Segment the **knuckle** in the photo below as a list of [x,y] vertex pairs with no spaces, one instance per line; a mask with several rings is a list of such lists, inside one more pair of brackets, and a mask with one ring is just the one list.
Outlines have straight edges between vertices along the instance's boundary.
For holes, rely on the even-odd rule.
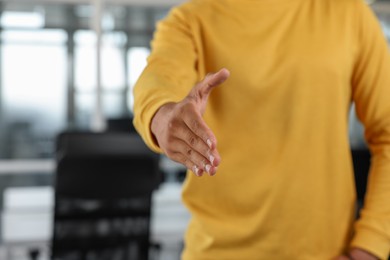
[[171,131],[172,130],[178,129],[180,124],[179,125],[179,120],[176,119],[172,119],[168,121],[168,127]]
[[182,135],[181,138],[182,140],[187,142],[187,144],[193,145],[197,142],[196,137],[192,132],[191,130],[187,129],[186,130],[186,131],[183,137]]
[[174,129],[175,128],[174,125],[174,121],[169,121],[168,124],[168,128],[170,129]]
[[194,119],[192,119],[191,123],[192,127],[194,130],[198,130],[200,127],[200,122],[199,124],[198,120]]
[[187,152],[186,152],[189,157],[191,157],[193,153],[193,150],[192,149],[188,149]]
[[196,144],[196,138],[194,136],[190,135],[189,138],[189,143],[192,147],[193,146]]

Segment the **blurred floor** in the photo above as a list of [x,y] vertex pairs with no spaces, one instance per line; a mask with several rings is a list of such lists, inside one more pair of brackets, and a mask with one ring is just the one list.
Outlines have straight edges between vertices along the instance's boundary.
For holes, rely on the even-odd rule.
[[[24,248],[17,249],[13,249],[12,252],[12,256],[7,257],[5,248],[2,246],[0,246],[0,259],[3,260],[30,260],[28,256],[28,250]],[[164,249],[160,255],[156,260],[180,260],[180,256],[181,248],[173,247],[169,248],[164,248]],[[48,256],[46,251],[45,253],[41,254],[40,258],[37,259],[39,260],[49,260]],[[6,259],[9,258],[11,259]]]

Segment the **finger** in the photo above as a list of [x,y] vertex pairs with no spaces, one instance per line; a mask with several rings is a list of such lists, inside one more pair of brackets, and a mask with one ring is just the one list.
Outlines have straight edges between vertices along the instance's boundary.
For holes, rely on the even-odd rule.
[[186,134],[188,136],[183,137],[190,146],[193,147],[209,160],[213,166],[218,166],[220,162],[220,158],[219,154],[216,149],[217,141],[215,136],[211,130],[207,125],[199,114],[195,113],[190,113],[183,115],[183,120],[189,130]]
[[[205,141],[190,129],[184,121],[175,126],[180,131],[175,131],[175,136],[171,140],[169,146],[175,149],[167,152],[178,152],[177,142],[173,143],[174,141],[179,140],[183,142],[190,148],[198,153],[212,166],[218,166],[220,161],[220,155],[216,149],[212,150],[208,144],[212,142],[208,139]],[[181,149],[180,152],[185,153],[184,149]]]
[[213,74],[209,74],[201,83],[200,86],[203,91],[204,94],[208,95],[213,88],[221,84],[225,81],[227,80],[230,75],[230,72],[225,68],[224,68]]
[[203,157],[202,155],[195,151],[184,141],[180,139],[176,138],[170,141],[170,146],[168,149],[164,149],[165,154],[171,159],[186,166],[190,170],[194,172],[198,176],[202,176],[203,172],[207,172],[210,176],[214,176],[217,171],[217,167],[212,165],[207,158]]
[[194,96],[199,98],[202,99],[207,99],[212,89],[226,81],[229,76],[230,76],[230,72],[226,69],[224,68],[218,71],[219,72],[209,74],[200,82],[193,88],[190,94],[190,96]]
[[175,153],[173,153],[169,158],[179,163],[184,165],[188,170],[192,171],[195,175],[199,177],[203,176],[203,170],[199,168],[196,164],[189,159],[183,154],[179,152]]
[[211,149],[207,143],[207,138],[205,142],[204,139],[200,137],[189,128],[187,124],[183,121],[181,122],[180,131],[175,131],[175,138],[180,139],[186,142],[188,145],[208,159],[210,159],[210,153]]
[[172,142],[172,144],[178,152],[182,154],[189,160],[195,164],[198,168],[199,169],[206,172],[210,175],[215,175],[216,173],[217,168],[211,164],[211,163],[207,157],[205,157],[201,154],[188,145],[186,142],[179,139],[175,140],[177,141]]

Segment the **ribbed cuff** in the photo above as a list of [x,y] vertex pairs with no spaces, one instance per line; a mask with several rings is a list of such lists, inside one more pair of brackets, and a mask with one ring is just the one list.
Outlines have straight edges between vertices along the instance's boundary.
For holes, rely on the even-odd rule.
[[162,154],[163,152],[160,147],[159,147],[155,138],[151,130],[151,123],[154,116],[159,109],[164,105],[171,102],[176,102],[168,98],[161,98],[159,101],[154,103],[147,107],[141,115],[137,115],[134,119],[133,123],[135,127],[144,140],[148,147],[155,152],[158,153]]
[[380,258],[380,259],[387,260],[389,256],[390,250],[390,240],[387,238],[376,232],[366,228],[359,228],[356,233],[351,243],[351,247],[363,249]]

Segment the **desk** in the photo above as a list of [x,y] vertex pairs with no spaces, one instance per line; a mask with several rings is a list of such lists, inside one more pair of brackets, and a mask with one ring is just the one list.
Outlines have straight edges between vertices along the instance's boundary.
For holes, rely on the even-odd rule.
[[[51,241],[54,199],[54,193],[52,187],[36,187],[26,188],[9,188],[5,191],[4,198],[4,210],[1,217],[2,227],[2,238],[4,246],[12,249],[12,247],[37,247],[47,251],[48,242]],[[181,184],[177,183],[165,183],[160,186],[160,188],[153,193],[152,201],[151,236],[152,240],[161,244],[164,251],[175,250],[179,250],[183,240],[183,235],[191,216],[181,202]],[[171,252],[162,252],[162,255],[166,254]],[[8,260],[12,260],[10,256]]]

